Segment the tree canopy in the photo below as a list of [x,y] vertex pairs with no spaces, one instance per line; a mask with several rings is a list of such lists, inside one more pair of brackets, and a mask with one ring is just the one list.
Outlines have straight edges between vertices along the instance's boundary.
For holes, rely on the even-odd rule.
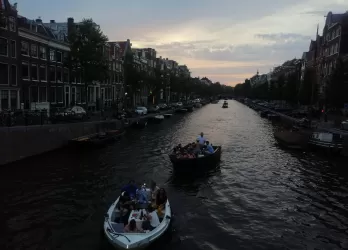
[[71,44],[71,59],[70,63],[73,70],[80,71],[82,78],[86,84],[90,84],[96,81],[104,81],[108,77],[109,71],[109,64],[107,56],[105,50],[108,39],[103,33],[98,25],[95,24],[92,19],[84,19],[69,35],[69,40]]

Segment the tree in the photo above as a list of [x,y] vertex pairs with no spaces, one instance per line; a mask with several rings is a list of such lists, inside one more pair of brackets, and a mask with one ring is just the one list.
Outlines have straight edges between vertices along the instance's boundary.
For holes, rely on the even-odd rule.
[[284,86],[284,99],[288,102],[293,104],[297,103],[298,99],[298,90],[299,82],[298,78],[296,74],[292,74],[288,76]]
[[312,79],[313,77],[313,73],[311,69],[307,68],[304,73],[304,77],[299,89],[299,99],[300,103],[304,105],[308,105],[311,104],[312,94],[313,89],[313,85],[315,85],[314,79]]
[[86,106],[88,101],[87,96],[87,91],[88,85],[92,84],[96,81],[102,82],[109,78],[109,62],[106,54],[105,53],[105,47],[107,43],[108,39],[103,33],[98,25],[95,24],[92,19],[84,19],[80,25],[76,28],[69,34],[69,40],[71,43],[71,54],[70,63],[71,68],[77,72],[81,73],[81,77],[85,83],[85,88],[84,92],[86,100]]
[[346,100],[347,102],[347,97],[345,96],[347,92],[347,87],[345,83],[344,66],[342,60],[339,60],[328,82],[327,91],[327,98],[328,104],[329,104],[333,107],[340,109],[342,108]]

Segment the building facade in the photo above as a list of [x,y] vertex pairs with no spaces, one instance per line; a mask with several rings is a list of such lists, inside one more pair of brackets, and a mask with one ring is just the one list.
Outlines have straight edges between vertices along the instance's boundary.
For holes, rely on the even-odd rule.
[[12,5],[6,0],[0,0],[0,9],[4,15],[4,19],[5,23],[0,29],[0,110],[11,110],[20,109],[20,65],[18,60],[19,54],[19,46],[18,27],[17,22],[18,15],[16,5]]

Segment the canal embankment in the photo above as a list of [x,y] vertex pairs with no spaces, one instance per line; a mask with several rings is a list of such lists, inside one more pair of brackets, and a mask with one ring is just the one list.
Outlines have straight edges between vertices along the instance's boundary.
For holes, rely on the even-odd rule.
[[92,121],[72,123],[56,124],[48,124],[29,126],[0,127],[0,146],[1,150],[0,159],[0,166],[30,157],[38,155],[61,148],[68,145],[69,141],[75,138],[104,131],[127,128],[139,120],[148,119],[157,115],[172,114],[176,111],[174,110],[169,110],[156,113],[127,119],[128,123],[126,125],[120,120],[113,119],[98,121]]

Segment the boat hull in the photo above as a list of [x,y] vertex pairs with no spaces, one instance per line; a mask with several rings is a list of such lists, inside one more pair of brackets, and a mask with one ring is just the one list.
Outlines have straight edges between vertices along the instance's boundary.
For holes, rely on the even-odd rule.
[[105,137],[101,138],[99,138],[98,139],[97,134],[95,134],[88,136],[84,136],[86,137],[90,137],[90,139],[83,140],[79,140],[79,138],[74,139],[69,141],[69,145],[78,148],[95,148],[102,147],[119,139],[125,134],[125,131],[120,131],[122,132],[114,133],[106,133]]
[[169,157],[173,165],[174,170],[179,171],[185,171],[183,172],[189,171],[189,172],[193,171],[197,169],[201,170],[201,169],[206,167],[208,168],[216,166],[218,162],[219,162],[221,158],[222,148],[221,146],[213,147],[216,149],[215,150],[214,154],[208,155],[200,158],[186,159],[188,158],[182,159],[177,159],[175,155],[169,155]]
[[[113,234],[110,229],[113,223],[112,219],[113,217],[113,213],[118,202],[119,197],[110,207],[106,215],[103,228],[104,234],[110,244],[116,249],[145,249],[147,248],[156,241],[163,235],[167,232],[170,227],[172,221],[171,216],[172,218],[172,213],[170,205],[167,199],[166,206],[165,215],[161,224],[149,233],[132,233],[116,232],[123,235],[119,236]],[[122,236],[124,235],[127,237]]]

